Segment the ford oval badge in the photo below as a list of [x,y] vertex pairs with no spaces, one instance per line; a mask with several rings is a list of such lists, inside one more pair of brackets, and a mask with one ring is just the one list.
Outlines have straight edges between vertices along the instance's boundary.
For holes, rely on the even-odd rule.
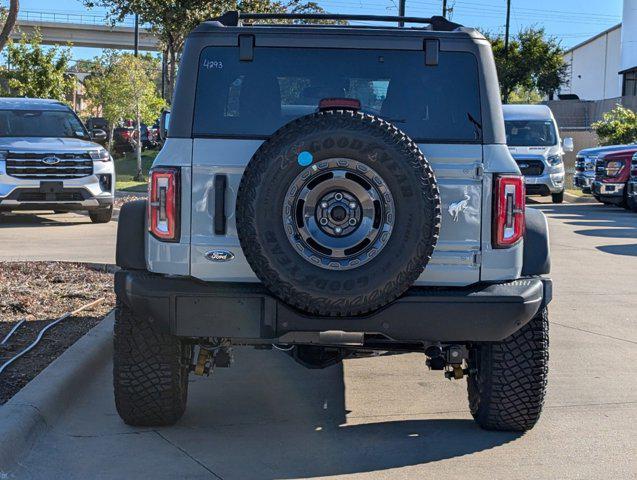
[[209,260],[215,262],[225,262],[233,260],[235,256],[232,252],[225,250],[213,250],[206,252],[205,256]]
[[55,156],[48,156],[44,158],[43,157],[42,161],[44,164],[49,165],[55,165],[59,163],[60,163],[60,158],[59,158]]

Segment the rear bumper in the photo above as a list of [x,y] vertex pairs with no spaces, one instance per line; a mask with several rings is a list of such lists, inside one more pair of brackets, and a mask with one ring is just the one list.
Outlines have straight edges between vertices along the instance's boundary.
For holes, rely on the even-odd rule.
[[412,287],[405,295],[380,310],[364,316],[352,317],[318,317],[304,314],[280,301],[259,284],[206,283],[185,277],[168,277],[143,271],[121,270],[115,274],[115,289],[118,299],[126,304],[138,315],[152,318],[160,330],[184,337],[228,337],[247,344],[270,343],[342,345],[358,341],[369,335],[396,342],[438,341],[448,342],[498,341],[507,337],[527,323],[541,307],[549,303],[552,297],[552,283],[550,279],[535,277],[493,284],[482,284],[464,288],[440,288]]

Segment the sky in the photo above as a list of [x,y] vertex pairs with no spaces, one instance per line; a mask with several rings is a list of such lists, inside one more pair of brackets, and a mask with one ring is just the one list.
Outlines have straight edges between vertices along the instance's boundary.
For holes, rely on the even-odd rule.
[[[511,32],[514,33],[529,26],[544,27],[547,33],[556,37],[560,40],[563,47],[569,48],[621,22],[622,0],[511,0]],[[451,19],[466,26],[473,26],[493,33],[504,34],[506,0],[447,0],[448,5],[453,7]],[[392,15],[396,14],[398,0],[317,0],[318,4],[331,13],[360,13]],[[99,17],[104,17],[104,10],[96,9],[88,10],[80,0],[21,0],[20,5],[22,13],[41,12],[67,14],[81,14]],[[442,0],[406,0],[406,15],[427,17],[433,15],[440,15],[442,10]],[[99,49],[81,48],[73,48],[73,59],[90,58],[100,53]],[[6,0],[0,4],[8,4]]]

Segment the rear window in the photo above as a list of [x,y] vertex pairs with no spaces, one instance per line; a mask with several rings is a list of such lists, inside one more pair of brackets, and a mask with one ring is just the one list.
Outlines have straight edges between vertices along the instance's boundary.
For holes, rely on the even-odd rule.
[[237,47],[208,47],[201,53],[193,130],[194,136],[265,138],[291,120],[317,111],[319,100],[326,98],[354,98],[360,101],[364,112],[377,115],[395,124],[418,142],[463,142],[472,143],[481,141],[481,117],[477,63],[473,54],[457,52],[440,52],[438,66],[424,66],[424,52],[379,50],[272,48],[257,48],[252,62],[240,62]]

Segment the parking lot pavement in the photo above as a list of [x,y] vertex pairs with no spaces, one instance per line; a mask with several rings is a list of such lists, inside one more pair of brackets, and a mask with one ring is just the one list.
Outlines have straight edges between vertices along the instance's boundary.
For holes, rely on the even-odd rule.
[[0,261],[48,260],[99,263],[115,263],[115,240],[117,224],[114,220],[107,224],[93,224],[87,215],[75,213],[66,213],[54,214],[50,212],[35,213],[31,212],[14,212],[0,215]]
[[637,215],[601,205],[562,205],[538,205],[549,217],[553,258],[554,300],[551,306],[551,357],[549,391],[543,416],[537,427],[525,435],[482,431],[473,424],[467,407],[465,381],[445,381],[439,372],[427,372],[423,355],[416,354],[348,360],[342,365],[319,371],[305,370],[282,353],[238,349],[234,367],[217,370],[212,377],[192,379],[188,411],[176,427],[156,429],[127,428],[116,415],[111,390],[111,365],[105,365],[77,396],[76,401],[22,461],[17,478],[43,479],[128,478],[175,479],[286,479],[327,477],[389,479],[435,478],[440,479],[473,478],[508,479],[635,478],[637,467],[637,375],[634,366],[637,362],[637,297],[633,280],[637,271]]

